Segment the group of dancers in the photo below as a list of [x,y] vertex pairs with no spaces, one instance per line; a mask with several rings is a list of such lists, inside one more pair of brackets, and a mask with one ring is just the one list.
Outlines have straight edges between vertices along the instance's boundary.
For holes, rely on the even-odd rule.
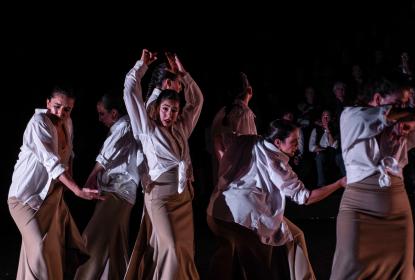
[[[147,97],[143,97],[141,80],[157,58],[157,54],[144,48],[140,58],[126,75],[123,96],[104,96],[96,103],[99,120],[109,128],[109,133],[96,159],[96,163],[82,188],[72,177],[73,149],[72,145],[73,129],[70,115],[75,103],[74,95],[66,88],[55,88],[47,99],[46,109],[37,109],[27,125],[13,175],[8,200],[9,210],[22,236],[22,240],[17,279],[200,279],[194,259],[195,253],[192,200],[194,195],[192,166],[188,142],[201,114],[204,98],[201,90],[175,54],[166,53],[167,62],[156,65],[152,71]],[[246,75],[242,72],[236,98],[216,114],[212,129],[213,134],[215,185],[207,210],[207,223],[219,242],[212,259],[207,279],[316,279],[309,258],[303,232],[284,216],[286,197],[299,204],[309,205],[325,198],[340,188],[345,187],[337,219],[337,242],[330,279],[414,279],[413,258],[413,220],[403,181],[402,169],[408,162],[407,152],[415,146],[414,110],[400,106],[406,88],[383,79],[372,83],[361,97],[366,106],[345,107],[340,119],[341,145],[347,176],[327,185],[314,189],[306,187],[288,163],[298,149],[300,130],[292,121],[278,119],[271,121],[266,135],[257,135],[253,114],[248,105],[253,95],[253,90]],[[89,200],[98,200],[92,217],[81,236],[63,198],[63,192],[66,187],[78,197]],[[131,256],[128,246],[129,218],[141,183],[144,195],[143,217]]]

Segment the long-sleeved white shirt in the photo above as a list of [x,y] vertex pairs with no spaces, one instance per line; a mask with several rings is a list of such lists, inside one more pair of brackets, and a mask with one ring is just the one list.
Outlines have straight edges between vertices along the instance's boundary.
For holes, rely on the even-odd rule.
[[314,153],[318,146],[322,148],[326,148],[330,147],[336,149],[338,146],[338,141],[336,140],[334,140],[332,144],[330,144],[329,139],[328,133],[325,129],[320,139],[317,139],[317,128],[313,128],[313,129],[310,135],[309,144],[309,151]]
[[136,140],[134,139],[130,123],[128,116],[124,116],[111,126],[108,137],[106,139],[96,160],[104,169],[104,171],[97,174],[97,181],[100,188],[103,191],[116,193],[130,203],[133,204],[135,203],[137,189],[139,182],[138,166],[142,163],[143,159],[142,151],[138,147]]
[[408,162],[407,151],[415,146],[415,132],[411,132],[408,136],[404,137],[403,136],[397,137],[394,131],[394,122],[388,122],[386,116],[392,106],[383,106],[381,107],[346,107],[341,115],[340,123],[341,133],[342,153],[346,169],[347,179],[348,184],[357,182],[374,174],[380,171],[379,185],[384,187],[389,185],[389,179],[388,172],[403,178],[402,169]]
[[[52,122],[46,114],[47,109],[36,109],[34,114],[26,127],[23,137],[23,141],[17,161],[15,165],[8,197],[14,197],[36,210],[40,207],[54,181],[68,168],[69,158],[65,159],[61,159],[58,152],[58,134],[56,129]],[[73,129],[71,119],[67,119],[64,125],[66,131],[69,154],[72,155],[72,145]]]
[[227,149],[220,163],[219,172],[219,179],[211,198],[207,211],[209,215],[221,220],[237,223],[257,233],[262,243],[276,246],[284,244],[289,240],[293,239],[287,225],[283,221],[285,206],[285,196],[289,197],[298,204],[305,204],[311,192],[306,189],[288,163],[289,157],[279,150],[276,146],[259,136],[249,135],[243,136],[235,137],[232,143]]
[[[181,81],[184,85],[184,92],[186,104],[176,122],[169,129],[158,125],[155,121],[149,118],[143,100],[142,95],[141,80],[148,68],[140,59],[126,76],[124,87],[124,98],[127,110],[130,117],[134,138],[141,141],[143,147],[143,151],[146,157],[150,180],[154,181],[165,172],[173,168],[178,167],[178,193],[183,192],[187,180],[192,178],[191,161],[189,151],[188,140],[195,126],[200,115],[203,103],[203,96],[198,86],[188,73],[181,77]],[[157,98],[157,92],[153,92],[153,98]]]

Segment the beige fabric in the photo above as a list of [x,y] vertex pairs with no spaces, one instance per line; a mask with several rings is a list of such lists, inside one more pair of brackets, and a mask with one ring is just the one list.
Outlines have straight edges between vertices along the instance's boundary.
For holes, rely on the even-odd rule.
[[413,262],[413,223],[411,211],[404,185],[400,178],[392,176],[392,187],[379,188],[378,175],[374,175],[359,182],[348,185],[343,195],[337,220],[337,241],[332,270],[331,279],[383,279],[387,280],[396,279],[414,279]]
[[178,193],[177,188],[177,169],[163,174],[157,181],[146,189],[145,198],[145,207],[144,214],[139,233],[137,239],[127,271],[125,279],[199,279],[194,260],[194,231],[193,222],[191,185],[188,183],[183,193]]
[[113,193],[106,193],[106,200],[97,202],[94,213],[82,235],[90,258],[86,263],[80,266],[76,274],[75,279],[83,280],[92,279],[109,279],[114,280],[119,279],[123,279],[128,262],[128,241],[129,221],[132,205]]
[[81,237],[75,224],[63,199],[63,186],[60,184],[55,184],[50,193],[45,199],[38,211],[35,211],[27,205],[23,205],[20,201],[14,198],[9,198],[8,203],[10,212],[22,236],[22,244],[17,275],[16,279],[51,279],[55,280],[64,279],[72,279],[76,268],[87,259],[86,251]]
[[314,273],[308,256],[308,253],[304,235],[301,229],[284,217],[284,221],[288,226],[291,233],[293,237],[293,241],[286,243],[288,259],[290,271],[291,279],[315,279]]
[[218,238],[219,242],[218,247],[212,258],[207,279],[303,279],[315,279],[314,273],[309,261],[303,232],[285,217],[284,222],[288,225],[294,239],[283,246],[272,246],[261,243],[257,235],[252,231],[235,223],[230,223],[213,218],[208,215],[207,220],[210,228]]

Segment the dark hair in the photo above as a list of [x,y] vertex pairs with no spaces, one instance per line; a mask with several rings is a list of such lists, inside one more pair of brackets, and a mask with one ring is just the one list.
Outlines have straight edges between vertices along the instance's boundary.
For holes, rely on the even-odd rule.
[[150,82],[148,87],[146,99],[150,97],[152,93],[155,88],[161,88],[164,79],[176,80],[177,78],[177,74],[173,73],[174,72],[169,71],[166,63],[162,63],[158,65],[157,65],[155,69],[153,70]]
[[49,96],[48,97],[49,101],[52,98],[57,96],[58,95],[63,95],[69,98],[74,99],[75,99],[75,96],[72,88],[68,86],[54,86]]
[[230,81],[228,86],[227,99],[225,106],[225,115],[223,119],[223,125],[227,126],[229,122],[228,120],[228,116],[230,112],[235,108],[233,107],[242,106],[234,101],[238,100],[242,100],[246,97],[248,88],[249,87],[251,86],[248,79],[246,74],[242,72],[239,72],[236,78],[231,76],[229,80]]
[[358,104],[360,105],[367,106],[368,104],[373,98],[376,93],[378,93],[383,97],[400,94],[402,91],[402,87],[400,86],[396,83],[391,81],[384,78],[383,78],[375,80],[369,82],[365,84],[364,89],[362,93],[358,98]]
[[167,100],[179,101],[179,113],[180,113],[183,107],[184,99],[183,101],[182,95],[173,90],[169,89],[165,89],[167,90],[162,90],[157,98],[154,102],[154,104],[150,104],[148,108],[147,107],[148,114],[153,120],[157,120],[159,117],[159,107],[162,102],[162,101]]
[[276,139],[283,141],[289,136],[291,132],[295,130],[298,127],[292,122],[287,120],[281,119],[276,119],[270,123],[268,128],[268,132],[265,136],[266,140],[273,143]]
[[156,101],[156,104],[159,105],[160,105],[163,100],[172,100],[181,102],[180,94],[175,91],[170,89],[165,89],[167,90],[162,90]]
[[124,102],[121,96],[117,95],[109,94],[105,94],[97,101],[102,103],[104,108],[108,111],[111,111],[112,109],[117,110],[119,115],[122,116],[126,114],[127,113],[126,110]]

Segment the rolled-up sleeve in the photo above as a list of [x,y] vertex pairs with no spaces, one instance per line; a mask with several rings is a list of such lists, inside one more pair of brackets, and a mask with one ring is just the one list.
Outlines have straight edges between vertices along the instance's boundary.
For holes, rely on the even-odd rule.
[[297,175],[288,164],[286,164],[282,161],[274,161],[271,166],[272,170],[270,178],[274,185],[278,187],[283,194],[298,204],[305,204],[305,203],[310,195],[310,191],[306,189],[302,181],[298,177]]

